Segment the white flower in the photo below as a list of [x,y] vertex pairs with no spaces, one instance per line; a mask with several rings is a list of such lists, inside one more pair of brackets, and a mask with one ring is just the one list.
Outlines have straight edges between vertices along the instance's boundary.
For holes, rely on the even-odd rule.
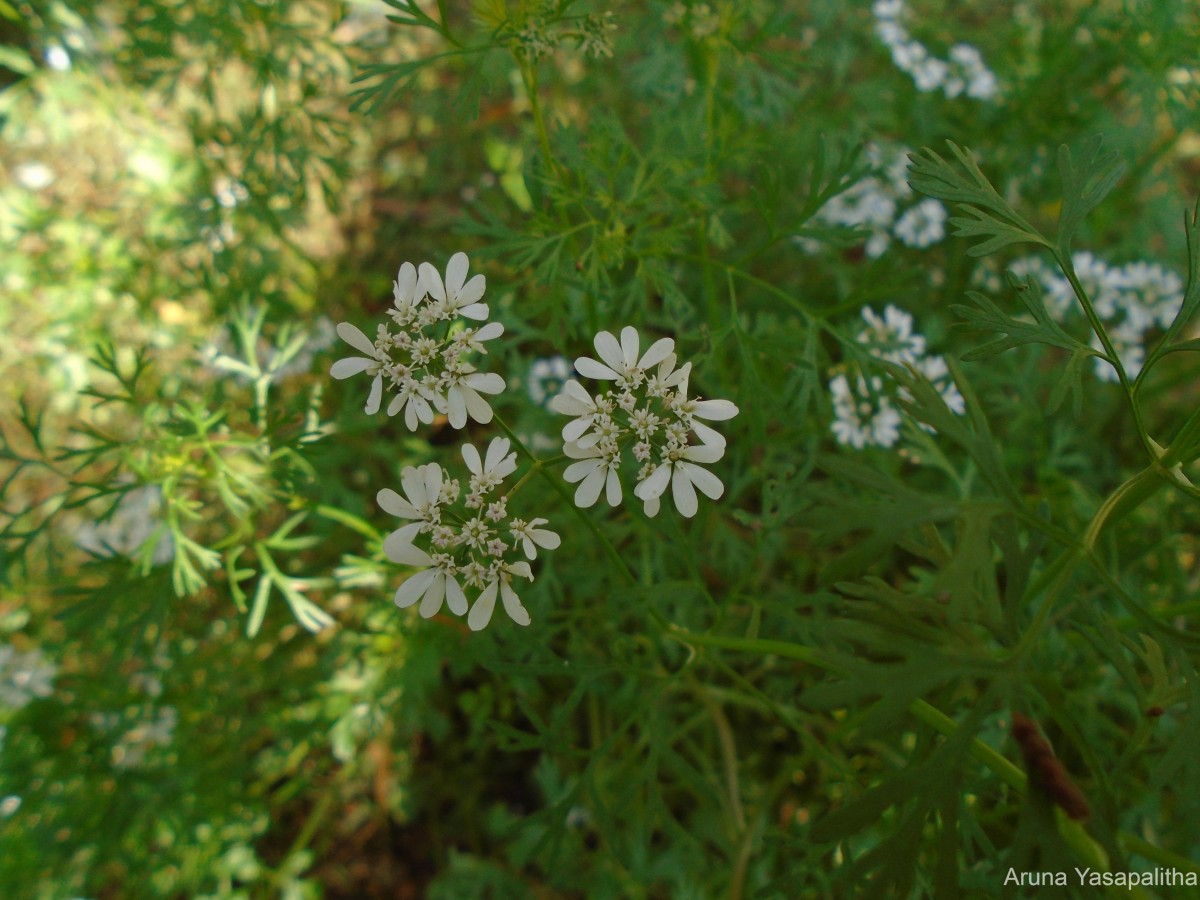
[[933,199],[926,199],[905,212],[895,224],[894,233],[907,246],[919,248],[927,247],[942,240],[945,236],[946,210],[941,203]]
[[526,626],[530,624],[531,619],[511,585],[512,577],[517,576],[532,580],[533,576],[528,563],[524,562],[498,565],[492,573],[493,579],[484,589],[470,610],[467,623],[471,630],[478,631],[486,627],[490,621],[494,610],[497,594],[501,597],[505,611],[516,624]]
[[335,361],[329,373],[336,379],[341,380],[364,371],[374,378],[365,407],[365,412],[369,415],[373,415],[379,410],[382,397],[383,383],[383,375],[389,360],[361,330],[349,323],[342,323],[337,326],[337,333],[344,341],[365,355],[361,357],[350,357]]
[[538,528],[539,525],[547,524],[549,520],[542,518],[535,518],[527,523],[521,519],[514,519],[509,527],[514,539],[521,541],[524,552],[529,560],[536,559],[536,547],[541,547],[545,549],[555,549],[560,546],[560,536],[553,532],[545,529]]
[[411,377],[401,378],[397,394],[390,403],[387,412],[388,416],[394,416],[402,410],[405,410],[405,423],[410,431],[415,431],[419,421],[428,424],[432,423],[434,415],[431,403],[436,398],[424,386]]
[[696,514],[698,507],[696,488],[711,499],[720,499],[725,488],[719,478],[706,469],[701,468],[697,463],[714,463],[724,455],[725,445],[702,444],[668,452],[666,460],[635,488],[635,495],[644,501],[646,515],[654,517],[659,509],[659,498],[670,484],[675,505],[680,514],[689,518]]
[[883,383],[880,377],[871,378],[869,387],[865,378],[859,374],[857,381],[857,395],[851,391],[847,377],[838,374],[829,384],[833,399],[835,418],[831,428],[838,442],[859,449],[871,444],[883,447],[890,447],[899,439],[900,415],[891,405],[887,397],[882,395]]
[[[593,396],[578,381],[569,381],[551,404],[552,410],[575,418],[563,428],[564,454],[574,461],[563,471],[566,482],[578,484],[573,501],[580,507],[594,506],[603,491],[610,506],[617,506],[624,495],[619,471],[624,447],[631,444],[635,458],[644,464],[638,479],[643,481],[656,470],[649,461],[658,451],[664,460],[676,461],[690,445],[715,448],[718,459],[725,446],[725,437],[701,420],[722,421],[739,414],[737,406],[726,400],[708,400],[689,396],[690,362],[678,367],[672,338],[664,338],[654,343],[644,354],[640,352],[637,330],[626,326],[619,341],[609,332],[598,333],[594,342],[601,361],[580,357],[575,366],[582,375],[617,383],[603,393]],[[707,488],[713,487],[704,474],[699,476]],[[657,496],[647,505],[657,510]],[[686,499],[681,509],[688,509]]]
[[[489,404],[480,394],[498,394],[504,390],[504,380],[499,374],[470,371],[445,375],[446,392],[444,401],[439,403],[443,411],[447,413],[451,426],[457,429],[464,428],[468,417],[481,424],[487,424],[493,417],[493,412]],[[435,396],[435,401],[441,399]]]
[[0,705],[15,709],[23,708],[35,698],[50,697],[53,688],[52,683],[58,668],[46,660],[40,649],[18,652],[12,645],[0,645]]
[[491,441],[486,452],[486,457],[481,460],[478,450],[472,444],[464,444],[461,449],[463,459],[472,475],[472,487],[486,493],[498,486],[500,482],[514,471],[517,466],[515,452],[509,452],[511,444],[508,438],[498,437]]
[[568,466],[564,473],[564,479],[569,483],[580,482],[573,500],[578,507],[586,508],[595,504],[603,488],[610,506],[617,506],[621,502],[622,488],[618,472],[620,454],[594,445],[585,448],[574,442],[568,442],[563,449],[567,456],[578,461]]
[[657,341],[639,358],[638,354],[640,341],[637,330],[630,325],[622,329],[620,343],[610,332],[601,332],[594,338],[594,345],[602,363],[588,357],[579,357],[575,363],[575,368],[582,375],[600,380],[616,380],[621,387],[637,388],[644,380],[646,369],[659,364],[673,352],[674,339],[664,338]]
[[557,356],[536,359],[529,368],[526,384],[529,396],[537,406],[541,406],[561,392],[572,375],[571,363],[564,357]]
[[606,415],[607,411],[596,400],[590,396],[580,383],[574,380],[569,380],[563,385],[562,392],[550,401],[550,410],[561,414],[578,417],[573,421],[568,423],[562,430],[563,440],[567,442],[576,441],[586,433],[598,416]]
[[438,301],[438,308],[445,319],[457,315],[476,320],[486,320],[489,311],[487,304],[477,302],[484,294],[486,284],[485,277],[479,273],[466,283],[469,262],[467,255],[461,251],[451,257],[447,266],[445,283],[435,267],[426,262],[421,264],[419,273],[418,292],[425,291]]
[[[438,464],[431,463],[418,467],[406,467],[402,470],[401,479],[407,498],[402,497],[392,489],[382,489],[377,494],[377,504],[389,514],[405,519],[416,520],[412,525],[404,526],[387,540],[410,541],[418,533],[424,532],[440,522],[440,510],[443,479],[443,470]],[[385,540],[385,553],[388,544]]]
[[118,502],[108,518],[101,522],[86,522],[75,532],[74,539],[79,547],[96,556],[107,557],[115,553],[132,558],[137,557],[147,542],[157,533],[158,537],[151,553],[151,564],[161,565],[171,561],[174,556],[174,540],[172,532],[163,524],[161,515],[162,493],[158,485],[145,485],[127,491]]
[[406,326],[417,316],[417,307],[425,298],[425,292],[418,292],[418,280],[417,271],[411,262],[404,262],[400,268],[396,280],[393,285],[393,298],[394,308],[388,313],[398,325]]
[[913,317],[890,303],[885,309],[882,319],[869,305],[862,308],[861,315],[868,327],[857,335],[858,342],[867,346],[874,357],[898,364],[916,361],[925,351],[926,342],[922,335],[913,333]]
[[444,602],[455,615],[462,615],[467,612],[468,604],[465,594],[455,578],[456,568],[452,558],[447,554],[437,554],[433,557],[423,554],[416,548],[412,548],[414,552],[411,558],[417,558],[418,554],[423,555],[427,562],[414,564],[423,564],[432,566],[409,577],[396,592],[394,602],[397,607],[406,608],[420,602],[419,613],[424,618],[431,618],[439,612]]

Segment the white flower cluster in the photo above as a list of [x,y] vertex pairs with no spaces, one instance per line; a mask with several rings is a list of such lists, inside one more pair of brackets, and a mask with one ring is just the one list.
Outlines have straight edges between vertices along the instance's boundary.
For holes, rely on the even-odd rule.
[[[1121,266],[1110,266],[1105,261],[1086,251],[1078,251],[1071,256],[1080,283],[1106,328],[1123,365],[1130,377],[1137,377],[1145,360],[1144,337],[1151,329],[1167,329],[1181,308],[1184,296],[1184,282],[1180,276],[1158,264],[1138,261]],[[1008,267],[1016,276],[1035,279],[1043,287],[1046,310],[1060,323],[1082,315],[1082,309],[1067,278],[1039,257],[1030,256],[1014,260]],[[1096,378],[1114,383],[1118,381],[1116,369],[1105,360],[1097,358],[1093,361]],[[975,274],[976,282],[995,291],[1001,290],[1000,278],[982,266]],[[1092,333],[1090,342],[1096,350],[1102,349],[1098,337]]]
[[[148,755],[154,748],[166,748],[172,743],[178,720],[178,713],[174,706],[164,706],[156,709],[144,704],[136,709],[137,723],[122,733],[112,747],[112,760],[115,767],[122,769],[133,769],[141,767],[145,762]],[[119,713],[93,713],[89,716],[90,724],[99,732],[111,732],[129,720]]]
[[[902,419],[893,401],[908,396],[906,390],[881,376],[867,376],[860,371],[855,373],[838,373],[829,382],[835,416],[831,429],[838,443],[860,449],[868,446],[891,447],[899,440]],[[857,341],[866,347],[869,354],[879,359],[899,365],[911,365],[935,386],[950,409],[961,416],[965,411],[964,400],[949,375],[949,370],[944,357],[926,354],[926,338],[913,331],[913,317],[892,305],[887,305],[881,318],[871,307],[864,307],[861,314],[866,326],[857,336]],[[932,431],[929,426],[919,422],[922,428]]]
[[585,377],[614,383],[614,388],[593,396],[575,379],[567,382],[562,393],[551,402],[552,410],[575,418],[563,428],[564,452],[575,461],[563,473],[568,483],[580,482],[575,495],[576,506],[587,507],[594,505],[603,489],[610,507],[620,504],[623,492],[619,472],[624,448],[630,443],[633,457],[640,465],[634,494],[643,501],[647,516],[658,514],[661,496],[670,485],[677,510],[686,517],[694,516],[699,508],[695,489],[716,500],[725,490],[721,480],[700,465],[714,463],[725,454],[726,439],[702,421],[728,420],[739,413],[735,404],[724,400],[704,400],[687,396],[691,363],[678,367],[672,338],[661,338],[641,354],[639,335],[634,327],[625,327],[619,340],[609,332],[600,332],[593,341],[601,362],[584,356],[576,360],[575,369]]
[[[119,500],[111,516],[101,522],[85,522],[74,534],[75,543],[82,549],[98,557],[109,557],[117,554],[131,558],[137,556],[142,547],[161,526],[160,512],[162,504],[161,489],[155,485],[146,485],[127,491]],[[171,531],[164,528],[156,541],[152,555],[153,565],[163,565],[174,558],[174,541]]]
[[12,645],[0,645],[0,706],[15,710],[22,708],[36,698],[44,698],[50,696],[53,690],[53,680],[57,672],[56,666],[47,660],[39,649],[18,652]]
[[[494,438],[483,457],[472,444],[463,444],[461,452],[470,474],[462,509],[457,508],[462,493],[460,483],[437,463],[402,469],[401,480],[406,497],[388,488],[377,493],[377,504],[390,514],[410,522],[388,535],[383,548],[389,559],[403,565],[426,567],[402,583],[394,598],[401,609],[420,603],[419,612],[426,619],[439,613],[444,603],[456,616],[467,614],[469,627],[476,632],[490,623],[498,596],[510,618],[519,625],[528,625],[531,619],[512,586],[513,578],[534,579],[528,561],[508,558],[519,549],[529,561],[536,558],[537,548],[554,549],[561,543],[558,535],[542,527],[548,520],[509,518],[506,496],[498,492],[502,481],[514,472],[518,463],[507,438]],[[462,585],[481,591],[470,605]],[[415,546],[418,538],[428,545],[428,550]]]
[[[947,214],[944,205],[931,198],[923,199],[901,211],[901,207],[914,196],[907,182],[908,149],[901,147],[885,149],[871,143],[866,149],[867,159],[875,172],[829,200],[818,212],[816,220],[831,225],[868,229],[872,232],[865,245],[865,253],[872,258],[877,258],[885,252],[894,236],[908,247],[926,248],[944,239]],[[811,252],[819,249],[819,245],[810,240],[801,239],[799,243]]]
[[911,76],[918,89],[924,92],[940,90],[948,99],[963,95],[980,100],[994,100],[999,92],[999,83],[994,73],[986,66],[978,49],[968,43],[959,43],[950,48],[949,59],[944,60],[932,55],[924,45],[912,37],[901,20],[906,12],[904,0],[876,0],[873,6],[876,34],[889,50],[894,64],[902,71]]
[[488,305],[479,302],[485,291],[485,276],[477,275],[467,282],[468,257],[462,251],[451,256],[444,277],[427,261],[417,269],[408,261],[401,266],[394,287],[394,304],[388,313],[397,330],[380,323],[374,342],[351,323],[338,324],[337,335],[364,355],[337,360],[331,368],[331,376],[340,380],[365,371],[373,379],[365,410],[369,415],[379,411],[385,385],[395,395],[386,409],[389,417],[405,411],[405,423],[410,430],[433,422],[434,410],[448,416],[452,428],[465,428],[468,417],[484,425],[492,419],[492,410],[481,394],[499,394],[505,387],[500,375],[479,372],[468,360],[472,353],[487,353],[483,343],[503,334],[503,325],[495,321],[478,327],[463,327],[458,318],[481,322],[488,318]]

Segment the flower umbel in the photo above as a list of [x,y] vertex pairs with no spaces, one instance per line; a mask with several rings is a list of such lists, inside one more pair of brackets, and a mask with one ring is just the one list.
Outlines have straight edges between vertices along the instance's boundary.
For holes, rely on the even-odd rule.
[[[386,512],[411,521],[390,534],[382,545],[385,555],[394,562],[423,569],[402,582],[394,601],[402,609],[419,603],[419,613],[427,619],[439,613],[444,605],[456,616],[468,615],[468,626],[479,631],[489,623],[498,597],[511,620],[526,626],[531,620],[512,585],[513,577],[534,579],[528,562],[514,558],[520,550],[530,561],[536,558],[536,548],[553,549],[560,545],[559,535],[540,526],[548,524],[545,518],[508,519],[508,497],[499,493],[502,482],[518,467],[508,438],[494,438],[482,455],[474,445],[464,444],[460,452],[470,474],[467,493],[460,504],[460,484],[435,462],[419,467],[405,467],[400,476],[407,499],[391,489],[380,490],[376,500]],[[480,591],[472,604],[465,589]],[[417,546],[418,540],[429,549]]]
[[705,400],[687,395],[692,364],[688,363],[677,369],[673,339],[663,337],[641,353],[639,335],[634,327],[625,327],[619,340],[609,332],[599,332],[594,341],[599,360],[581,356],[574,364],[580,375],[615,384],[611,389],[593,396],[577,381],[568,381],[549,407],[558,413],[574,417],[562,430],[565,454],[574,460],[563,473],[567,482],[578,483],[574,501],[580,508],[594,505],[603,491],[610,507],[620,504],[623,494],[619,468],[627,446],[640,466],[635,493],[649,516],[658,514],[659,498],[670,484],[677,509],[687,518],[695,515],[698,508],[695,487],[714,500],[722,495],[724,486],[716,476],[696,464],[717,462],[724,454],[725,438],[703,421],[721,421],[737,416],[738,408],[727,400]]
[[460,327],[459,319],[481,322],[488,317],[488,306],[480,301],[486,286],[483,274],[467,280],[468,257],[462,252],[452,255],[444,278],[431,263],[422,262],[419,270],[407,261],[401,266],[394,284],[394,305],[388,312],[396,331],[386,324],[379,324],[374,341],[350,322],[337,325],[337,335],[363,355],[339,360],[331,367],[331,375],[339,380],[364,372],[373,377],[365,409],[370,416],[379,411],[385,389],[394,395],[386,410],[389,417],[404,411],[406,427],[415,431],[419,423],[432,424],[435,410],[448,416],[452,428],[464,428],[469,417],[484,425],[492,419],[492,410],[482,395],[499,394],[505,387],[500,375],[478,372],[468,358],[474,353],[487,353],[484,343],[503,334],[503,325],[495,321],[477,326]]

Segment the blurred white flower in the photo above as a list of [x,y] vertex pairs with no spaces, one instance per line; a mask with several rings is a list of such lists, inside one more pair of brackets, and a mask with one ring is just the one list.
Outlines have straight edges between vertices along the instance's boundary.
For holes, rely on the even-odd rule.
[[876,35],[889,50],[894,64],[902,71],[911,76],[919,90],[926,92],[940,89],[947,98],[955,98],[964,93],[973,99],[992,100],[998,95],[999,83],[995,75],[986,65],[978,49],[967,43],[958,43],[949,50],[949,60],[943,60],[931,54],[925,46],[911,37],[902,20],[907,11],[903,0],[880,0],[872,6]]
[[846,376],[839,374],[832,379],[829,385],[833,402],[835,419],[830,428],[839,443],[861,449],[869,445],[891,447],[899,438],[900,416],[883,393],[883,379],[875,375],[869,382],[861,374],[857,378],[856,390],[852,391]]
[[537,359],[531,364],[527,376],[526,385],[529,396],[537,406],[544,406],[548,400],[558,395],[562,390],[565,383],[572,375],[571,363],[562,355]]
[[864,306],[860,313],[868,327],[857,335],[858,342],[868,347],[871,354],[881,359],[898,364],[914,362],[925,353],[925,339],[922,335],[913,333],[913,317],[890,303],[881,318],[870,306]]
[[0,705],[14,710],[22,708],[36,698],[47,698],[53,693],[53,680],[57,672],[57,667],[46,659],[40,649],[35,648],[27,651],[19,652],[11,645],[0,645]]
[[113,748],[113,763],[117,768],[128,769],[140,767],[144,762],[149,752],[156,747],[166,747],[171,744],[179,715],[174,707],[167,706],[159,709],[154,719],[143,721],[126,732]]
[[944,239],[946,214],[945,208],[938,200],[926,199],[906,211],[894,225],[894,234],[908,247],[922,248],[927,247]]
[[125,492],[117,503],[113,511],[104,521],[84,523],[74,534],[75,543],[82,549],[98,557],[120,555],[132,558],[138,555],[148,540],[158,534],[151,556],[152,565],[162,565],[174,559],[174,540],[171,531],[164,526],[159,514],[162,506],[162,493],[158,485],[145,485]]

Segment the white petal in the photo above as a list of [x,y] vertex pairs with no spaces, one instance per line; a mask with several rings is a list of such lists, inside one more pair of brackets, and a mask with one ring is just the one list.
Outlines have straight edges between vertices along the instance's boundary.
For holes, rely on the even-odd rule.
[[382,397],[383,387],[381,375],[377,375],[373,381],[371,388],[364,410],[367,415],[374,415],[379,410]]
[[402,486],[411,504],[416,507],[424,506],[430,499],[425,491],[423,475],[418,468],[409,466],[404,468],[401,473]]
[[494,581],[485,587],[471,609],[468,618],[468,626],[473,631],[479,631],[486,627],[492,616],[499,587],[499,583]]
[[436,501],[440,495],[443,478],[443,471],[439,464],[433,463],[429,463],[423,467],[423,474],[426,497]]
[[415,294],[417,279],[417,274],[416,269],[411,262],[405,262],[401,266],[398,272],[396,283],[396,287],[401,298],[407,298],[416,299]]
[[467,418],[467,404],[461,386],[455,385],[450,388],[447,395],[449,423],[454,429],[461,429],[465,426]]
[[557,549],[561,544],[561,538],[557,533],[542,529],[533,529],[530,533],[531,538],[539,546],[546,549]]
[[726,400],[709,400],[695,402],[694,415],[701,418],[714,421],[726,420],[738,415],[739,411],[736,405]]
[[[428,402],[423,397],[415,397],[411,399],[408,409],[411,410],[416,409],[416,414],[418,419],[426,424],[432,423],[434,417],[433,412]],[[414,426],[410,426],[410,430],[416,430]]]
[[489,423],[493,417],[493,412],[487,402],[473,389],[469,386],[463,385],[461,390],[466,406],[467,411],[472,419],[481,424]]
[[356,349],[372,357],[375,353],[374,343],[357,327],[349,323],[341,323],[335,328],[341,339]]
[[574,459],[594,459],[602,454],[599,450],[589,447],[583,447],[577,442],[567,442],[564,446],[564,452],[567,457]]
[[[391,402],[387,408],[386,412],[389,417],[396,415],[404,406],[408,398],[406,394],[398,394]],[[410,424],[410,430],[414,430]]]
[[656,365],[668,357],[672,353],[674,346],[674,341],[670,338],[662,338],[653,344],[642,357],[638,363],[638,367],[647,370]]
[[445,595],[445,575],[441,570],[432,569],[426,570],[436,573],[422,601],[419,611],[420,615],[425,618],[430,618],[440,611]]
[[429,262],[422,262],[419,269],[418,293],[423,294],[427,293],[439,301],[444,301],[446,296],[440,273]]
[[449,260],[446,271],[445,287],[448,295],[452,297],[458,295],[462,288],[469,268],[469,261],[467,255],[462,252],[457,252]]
[[360,357],[352,357],[337,360],[331,368],[330,373],[333,378],[341,380],[364,371],[375,363],[375,359],[368,359]]
[[597,501],[605,482],[606,464],[593,464],[592,469],[580,484],[575,494],[574,501],[577,507],[586,508],[593,506]]
[[488,471],[494,470],[505,457],[508,453],[511,445],[509,439],[504,437],[497,437],[492,440],[489,445],[486,453],[485,466]]
[[504,327],[502,323],[498,322],[490,322],[477,330],[474,336],[474,340],[479,341],[485,341],[494,339],[500,336],[504,333]]
[[720,444],[702,444],[687,447],[682,454],[685,459],[693,462],[710,464],[722,459],[726,449],[725,443]]
[[550,409],[555,412],[560,414],[572,416],[579,416],[589,413],[590,409],[584,404],[566,393],[562,393],[552,398],[548,404]]
[[702,444],[724,447],[726,443],[725,437],[715,430],[708,426],[697,420],[693,420],[691,427]]
[[489,308],[487,304],[479,303],[473,303],[457,309],[457,313],[462,317],[478,321],[482,321],[487,319],[489,312]]
[[662,463],[652,473],[635,488],[635,496],[641,499],[646,500],[659,497],[665,490],[670,481],[673,465],[669,463]]
[[[418,429],[419,411],[416,399],[407,404],[405,411],[405,422],[406,426],[409,430],[414,432]],[[389,413],[392,411],[389,408]]]
[[476,475],[481,474],[483,470],[481,460],[478,451],[472,444],[464,443],[461,449],[462,456],[470,472]]
[[678,464],[683,470],[694,485],[709,498],[715,500],[722,496],[724,489],[724,485],[718,477],[708,470],[688,462],[683,461]]
[[419,515],[411,503],[391,489],[381,489],[377,494],[377,503],[384,511],[394,516],[407,519],[419,519]]
[[582,418],[577,419],[567,424],[562,430],[562,436],[565,442],[578,442],[587,431],[595,419],[595,415],[588,415]]
[[574,367],[582,375],[589,378],[603,380],[614,380],[618,378],[617,373],[610,368],[588,357],[581,357],[575,360]]
[[453,613],[460,616],[466,614],[468,609],[468,602],[464,592],[454,577],[448,575],[446,579],[446,601],[448,606]]
[[467,307],[477,302],[484,294],[486,285],[485,276],[481,274],[477,274],[464,286],[458,290],[458,299],[457,304],[460,308]]
[[658,497],[652,497],[644,500],[644,512],[649,517],[655,517],[660,510],[660,501]]
[[690,518],[696,514],[698,507],[698,503],[695,491],[691,481],[681,467],[676,467],[671,481],[673,497],[676,507],[683,516]]
[[406,608],[415,604],[425,593],[437,573],[437,569],[425,569],[408,578],[396,592],[394,603],[401,608]]
[[630,368],[636,365],[638,360],[638,353],[640,342],[637,330],[631,326],[626,326],[621,333],[621,343],[622,361],[626,369]]
[[591,474],[596,467],[605,464],[595,460],[582,460],[579,462],[573,462],[563,470],[563,480],[570,485],[574,485],[576,481],[581,481]]
[[489,394],[497,394],[503,391],[505,387],[504,379],[496,373],[471,373],[465,377],[465,384],[476,391]]
[[506,568],[512,575],[523,577],[529,580],[533,580],[532,570],[528,563],[522,561],[507,565]]
[[416,536],[414,532],[404,533],[415,526],[418,532],[423,523],[414,523],[414,526],[407,526],[392,533],[384,540],[383,549],[388,559],[398,564],[413,566],[429,566],[433,564],[432,558],[424,551],[412,545],[412,538]]
[[606,466],[607,470],[606,485],[606,499],[609,505],[613,507],[620,505],[622,497],[622,488],[618,474],[616,470]]
[[500,589],[505,610],[511,619],[517,624],[523,626],[528,626],[531,621],[529,614],[522,605],[517,595],[509,583],[502,582]]
[[601,331],[594,339],[594,346],[601,360],[615,371],[619,370],[623,367],[624,361],[621,346],[611,333]]

